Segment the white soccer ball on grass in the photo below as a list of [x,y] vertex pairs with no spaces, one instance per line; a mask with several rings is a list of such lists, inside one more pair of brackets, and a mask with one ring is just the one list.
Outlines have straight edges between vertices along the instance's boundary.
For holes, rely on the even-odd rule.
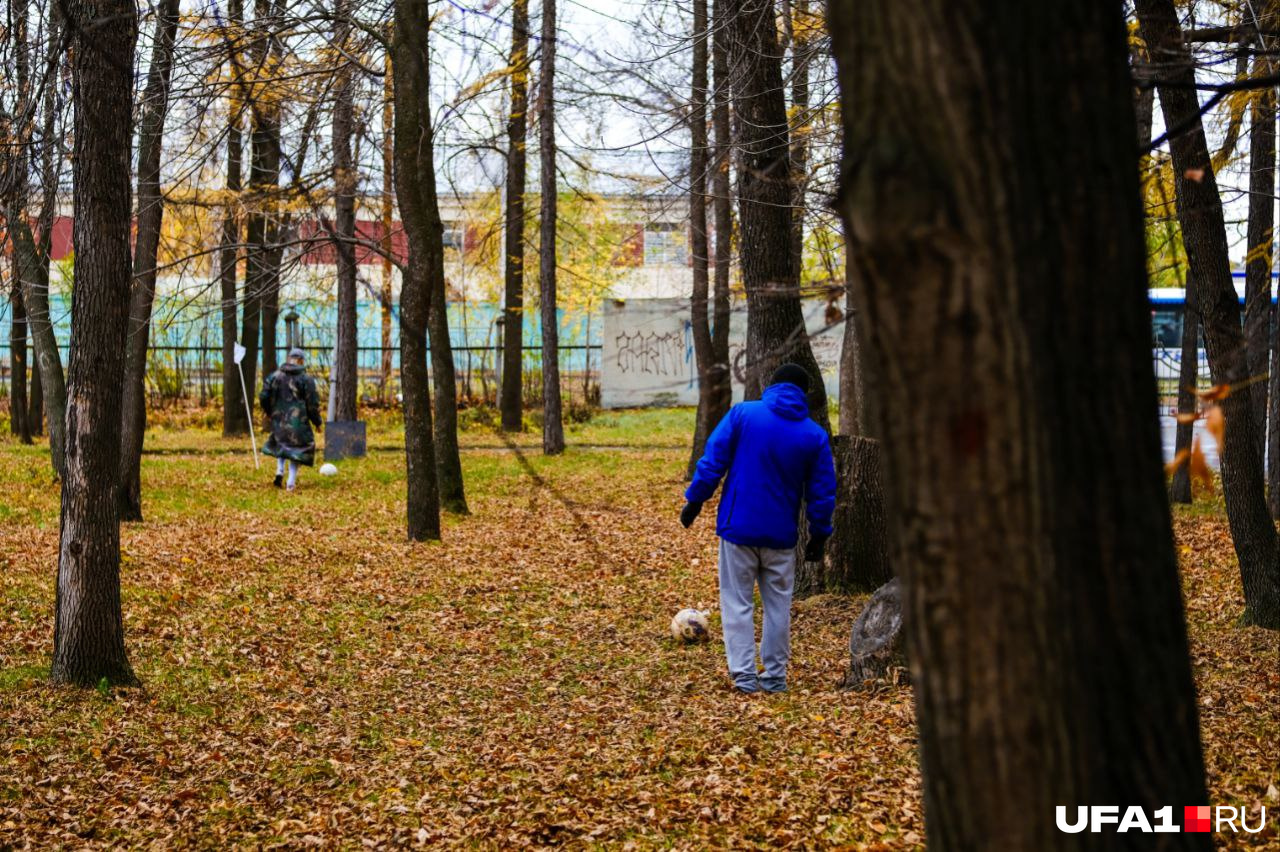
[[328,477],[336,476],[338,472],[337,467],[331,463],[324,463],[319,469],[320,475]]
[[689,644],[709,642],[711,637],[709,628],[708,613],[690,608],[681,609],[673,618],[670,627],[673,638],[678,642]]

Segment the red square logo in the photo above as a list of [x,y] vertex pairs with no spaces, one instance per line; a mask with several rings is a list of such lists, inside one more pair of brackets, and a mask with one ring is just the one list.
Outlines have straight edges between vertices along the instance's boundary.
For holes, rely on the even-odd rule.
[[1206,833],[1211,831],[1210,824],[1210,806],[1185,806],[1184,811],[1184,821],[1183,828],[1184,832]]

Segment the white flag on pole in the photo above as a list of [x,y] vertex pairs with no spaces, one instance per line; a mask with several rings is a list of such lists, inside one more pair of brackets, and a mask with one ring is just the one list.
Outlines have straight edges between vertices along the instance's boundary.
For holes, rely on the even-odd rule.
[[237,365],[241,363],[247,352],[246,348],[237,342],[233,344],[233,360]]

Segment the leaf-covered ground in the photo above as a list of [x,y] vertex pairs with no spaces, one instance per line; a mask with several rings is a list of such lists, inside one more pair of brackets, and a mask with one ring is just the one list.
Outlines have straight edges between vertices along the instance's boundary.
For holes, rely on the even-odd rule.
[[[542,458],[534,433],[505,441],[477,418],[463,440],[472,517],[448,519],[442,544],[410,545],[403,540],[403,464],[394,419],[374,419],[370,455],[326,481],[308,470],[292,496],[269,488],[269,471],[255,472],[244,446],[198,429],[156,429],[143,468],[146,522],[124,528],[124,603],[129,649],[145,688],[104,693],[48,687],[58,500],[43,449],[0,444],[0,846],[158,846],[606,845],[637,848],[722,846],[912,848],[923,841],[910,689],[887,686],[865,693],[838,692],[848,629],[860,600],[826,596],[796,604],[791,693],[747,699],[729,691],[719,644],[683,648],[667,638],[667,623],[677,608],[715,606],[715,538],[707,516],[689,533],[676,523],[690,412],[608,413],[571,430],[564,457]],[[1231,625],[1240,608],[1238,581],[1221,515],[1208,505],[1178,518],[1214,802],[1280,807],[1266,792],[1280,781],[1280,688],[1274,635]]]

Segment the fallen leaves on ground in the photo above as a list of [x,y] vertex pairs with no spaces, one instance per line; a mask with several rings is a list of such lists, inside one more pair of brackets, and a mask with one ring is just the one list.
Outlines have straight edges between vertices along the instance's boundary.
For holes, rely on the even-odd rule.
[[[667,635],[669,619],[682,606],[716,609],[715,548],[710,509],[690,532],[678,525],[684,450],[613,448],[606,429],[600,446],[544,459],[523,435],[508,449],[490,449],[496,438],[471,436],[463,459],[473,516],[447,519],[443,544],[404,543],[402,456],[390,450],[342,464],[333,480],[306,471],[295,495],[275,491],[235,443],[196,431],[160,436],[164,452],[144,458],[147,522],[122,530],[124,602],[130,652],[145,688],[104,693],[47,686],[58,497],[41,450],[0,443],[0,719],[0,846],[501,847],[604,844],[626,848],[762,847],[904,849],[924,843],[910,688],[891,685],[853,694],[834,689],[847,661],[847,634],[862,599],[823,595],[796,603],[791,693],[746,699],[728,690],[720,643],[679,647]],[[1242,608],[1238,575],[1220,506],[1204,502],[1175,516],[1213,802],[1275,809],[1280,706],[1274,634],[1233,623]],[[622,424],[651,443],[678,440],[677,433]],[[374,430],[371,443],[393,442],[394,432]]]

